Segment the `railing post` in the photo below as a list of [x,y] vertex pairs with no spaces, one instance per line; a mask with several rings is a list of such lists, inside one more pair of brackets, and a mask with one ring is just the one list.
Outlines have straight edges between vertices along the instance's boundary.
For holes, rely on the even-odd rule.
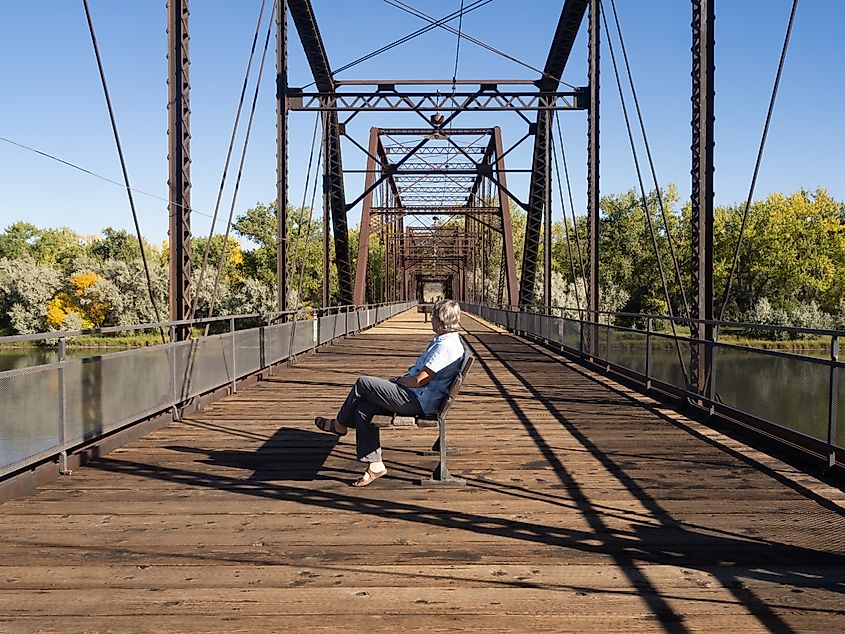
[[710,401],[708,409],[708,416],[712,417],[715,412],[716,394],[717,366],[716,362],[715,345],[719,337],[719,325],[714,325],[712,329],[712,340],[708,340],[706,344],[706,363],[709,370],[709,380],[707,384],[707,397]]
[[231,388],[231,393],[237,393],[237,374],[236,353],[235,330],[235,318],[231,317],[229,321],[229,327],[231,338],[232,371]]
[[584,357],[585,347],[584,318],[584,314],[583,309],[579,309],[579,352],[582,358]]
[[652,386],[652,342],[653,320],[650,316],[647,320],[646,340],[645,363],[646,387],[646,391],[650,391]]
[[61,450],[59,454],[59,471],[61,475],[70,475],[71,473],[67,466],[66,439],[66,392],[65,379],[66,349],[66,341],[64,337],[60,337],[58,343],[58,356],[59,366],[58,370],[59,424],[60,442]]
[[266,367],[265,340],[265,322],[269,324],[269,317],[265,318],[259,317],[259,349],[260,361],[259,365],[262,370]]
[[172,400],[173,402],[171,414],[173,421],[178,421],[180,418],[178,409],[178,405],[181,400],[180,396],[177,392],[177,362],[177,352],[175,344],[176,338],[176,326],[169,326],[169,343],[170,347],[168,356],[170,360]]
[[836,448],[838,404],[838,379],[839,335],[832,335],[831,342],[830,367],[829,407],[828,428],[828,467],[831,468],[835,466],[836,462]]

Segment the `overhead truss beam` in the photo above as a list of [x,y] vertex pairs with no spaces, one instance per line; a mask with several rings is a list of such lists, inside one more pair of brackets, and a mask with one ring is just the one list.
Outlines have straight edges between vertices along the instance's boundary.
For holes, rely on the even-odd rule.
[[[534,129],[534,146],[528,203],[522,272],[519,293],[519,300],[521,305],[530,305],[535,302],[534,291],[539,254],[539,243],[544,211],[548,203],[550,184],[550,133],[555,109],[538,109],[536,125]],[[543,75],[538,79],[537,84],[541,91],[551,92],[557,89],[578,32],[586,11],[589,0],[565,0],[544,69]]]
[[[324,118],[325,149],[324,176],[324,196],[328,198],[332,221],[335,251],[335,262],[337,269],[341,304],[348,304],[352,302],[353,289],[349,253],[347,211],[344,188],[341,148],[341,130],[336,109],[333,108],[336,86],[310,0],[288,0],[289,10],[298,33],[317,88],[323,94],[327,112]],[[290,106],[290,89],[285,85],[285,96]],[[329,280],[325,279],[324,284],[328,285]]]

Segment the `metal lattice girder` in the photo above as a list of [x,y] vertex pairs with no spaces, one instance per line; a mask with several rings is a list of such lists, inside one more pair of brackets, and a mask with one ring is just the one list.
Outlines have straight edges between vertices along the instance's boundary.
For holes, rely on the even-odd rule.
[[[538,109],[535,131],[535,139],[531,174],[522,271],[519,294],[520,305],[529,305],[534,303],[534,289],[539,252],[539,242],[543,213],[548,196],[549,184],[549,149],[550,127],[553,121],[554,109]],[[536,83],[541,90],[551,91],[557,88],[582,21],[587,8],[588,0],[566,0],[552,42],[542,77]]]
[[[345,198],[340,136],[341,130],[336,110],[332,107],[335,96],[336,83],[333,78],[326,51],[319,32],[310,0],[288,0],[289,10],[298,33],[316,85],[324,100],[325,110],[329,110],[325,119],[326,148],[324,195],[328,197],[331,214],[335,246],[335,262],[337,269],[341,304],[348,304],[352,302],[352,282],[348,243],[347,209]],[[290,110],[290,88],[285,87],[285,96]]]
[[502,111],[562,110],[583,110],[583,93],[575,92],[463,93],[446,94],[430,93],[356,93],[296,92],[294,88],[288,90],[288,105],[291,111],[374,111],[409,112]]
[[[691,319],[713,320],[713,231],[714,169],[713,160],[714,138],[714,22],[714,0],[693,0],[692,39],[692,160],[691,213],[692,295],[690,305]],[[691,388],[706,396],[709,371],[712,361],[709,357],[708,350],[699,344],[692,344],[691,349]],[[697,323],[694,337],[701,341],[714,341],[713,325]]]
[[288,173],[288,112],[285,91],[287,84],[287,10],[288,0],[278,0],[276,15],[276,69],[277,157],[277,223],[276,230],[277,258],[276,266],[277,276],[277,309],[281,312],[287,311],[288,247],[287,235]]
[[[445,147],[437,146],[435,147],[425,147],[421,148],[416,151],[416,156],[424,156],[429,155],[433,156],[448,155],[453,155],[458,152],[452,147]],[[466,154],[485,154],[487,147],[482,145],[471,145],[469,146],[462,146],[462,152]],[[385,145],[384,149],[387,154],[398,153],[406,153],[410,148],[404,145]]]
[[370,233],[370,224],[373,195],[372,187],[375,180],[377,167],[376,158],[379,153],[379,134],[377,128],[371,128],[370,135],[368,153],[367,171],[365,179],[365,189],[370,190],[363,200],[359,234],[359,248],[356,269],[353,302],[356,306],[365,304],[365,294],[366,290],[369,241]]
[[[600,252],[599,248],[600,210],[599,166],[600,118],[600,14],[601,4],[600,0],[590,0],[590,13],[588,41],[589,100],[588,121],[588,181],[587,185],[588,243],[588,264],[589,268],[587,298],[588,318],[596,323],[599,321],[597,312],[600,308],[599,283]],[[598,354],[598,328],[589,328],[587,335],[587,344],[591,353]]]
[[[187,319],[191,309],[190,288],[191,262],[190,257],[190,188],[190,112],[188,0],[168,0],[168,123],[169,195],[169,276],[170,288],[169,295],[170,319],[175,321]],[[185,333],[179,332],[180,338]]]
[[[503,243],[502,272],[504,272],[504,283],[507,287],[508,293],[508,305],[514,305],[518,302],[515,257],[512,234],[509,199],[507,192],[507,186],[501,130],[497,126],[494,133],[495,157],[498,180],[498,196],[502,226]],[[502,291],[499,295],[499,303],[501,303]]]

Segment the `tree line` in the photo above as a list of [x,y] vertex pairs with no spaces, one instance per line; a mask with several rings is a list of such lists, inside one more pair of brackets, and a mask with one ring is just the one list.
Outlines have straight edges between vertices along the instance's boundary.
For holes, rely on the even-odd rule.
[[[0,330],[8,334],[157,322],[156,312],[150,299],[137,238],[124,230],[107,228],[98,236],[83,236],[67,228],[40,228],[19,220],[0,233]],[[845,205],[822,189],[771,195],[750,205],[735,278],[724,312],[727,320],[824,328],[845,328]],[[671,186],[661,193],[667,221],[659,209],[657,192],[648,193],[646,207],[634,190],[601,198],[600,289],[602,309],[638,313],[685,315],[691,281],[690,206],[680,206],[676,189]],[[196,296],[196,315],[272,312],[276,305],[276,251],[275,204],[258,204],[236,218],[224,251],[224,236],[192,238],[192,289]],[[289,209],[289,305],[319,306],[322,286],[322,222],[307,209]],[[585,304],[584,268],[587,262],[587,217],[555,222],[552,231],[553,304],[575,308]],[[715,212],[714,245],[716,311],[720,311],[742,223],[743,204],[719,207]],[[160,319],[167,319],[168,257],[166,246],[143,242]],[[383,247],[375,234],[371,241],[369,298],[376,299],[384,269]],[[526,214],[514,206],[511,210],[517,265],[521,266]],[[483,276],[488,298],[495,299],[501,254],[494,244],[491,262]],[[358,229],[350,228],[350,256],[357,255]],[[337,302],[337,278],[333,269],[329,289]],[[538,275],[536,292],[542,302],[542,275]],[[661,266],[667,289],[661,282]]]

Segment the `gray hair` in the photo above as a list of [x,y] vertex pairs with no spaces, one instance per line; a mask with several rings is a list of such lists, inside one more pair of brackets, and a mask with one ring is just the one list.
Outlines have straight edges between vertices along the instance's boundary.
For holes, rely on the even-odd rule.
[[457,332],[460,328],[460,324],[461,310],[458,302],[448,299],[443,299],[434,304],[432,311],[432,317],[438,319],[445,331],[452,332]]

